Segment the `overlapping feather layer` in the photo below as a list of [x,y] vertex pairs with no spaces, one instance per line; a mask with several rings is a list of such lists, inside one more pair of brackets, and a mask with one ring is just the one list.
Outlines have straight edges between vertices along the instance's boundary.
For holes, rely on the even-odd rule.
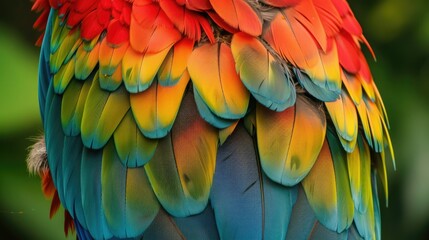
[[[296,200],[296,187],[301,186],[317,220],[326,228],[340,234],[355,226],[359,235],[365,238],[379,238],[378,200],[372,175],[376,172],[380,175],[387,197],[387,180],[385,166],[385,147],[393,153],[388,130],[389,126],[385,109],[361,49],[361,43],[368,45],[347,3],[343,0],[189,0],[102,0],[52,1],[36,0],[34,9],[44,11],[34,26],[46,30],[42,48],[40,85],[42,114],[44,119],[50,168],[61,202],[75,220],[95,238],[126,237],[141,236],[152,222],[167,214],[176,217],[185,217],[203,212],[209,202],[213,208],[220,237],[229,238],[234,228],[226,225],[220,197],[225,191],[216,185],[217,154],[230,135],[240,134],[243,124],[255,142],[249,141],[256,162],[255,169],[260,186],[261,202],[288,199],[290,206],[283,207],[284,212],[277,213],[263,204],[258,234],[268,239],[272,236],[283,237],[294,233],[293,227],[288,230],[289,217]],[[285,223],[284,230],[269,228],[276,220]],[[242,166],[230,165],[240,174]],[[275,214],[289,214],[283,217]]]

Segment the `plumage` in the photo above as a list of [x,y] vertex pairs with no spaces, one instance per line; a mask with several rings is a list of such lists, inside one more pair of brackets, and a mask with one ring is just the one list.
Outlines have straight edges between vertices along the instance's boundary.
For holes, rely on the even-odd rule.
[[102,198],[102,205],[105,213],[107,224],[113,235],[118,237],[125,238],[135,237],[141,235],[152,222],[158,213],[159,208],[159,204],[151,188],[143,167],[133,168],[129,168],[122,164],[116,151],[114,143],[110,141],[103,151],[101,176]]
[[130,96],[131,108],[133,115],[140,130],[146,137],[153,138],[158,138],[166,136],[171,129],[176,118],[187,85],[189,81],[189,76],[186,72],[175,86],[163,86],[157,82],[153,83],[151,87],[145,91]]
[[358,122],[357,113],[354,105],[347,93],[343,92],[340,96],[336,101],[332,102],[326,102],[325,104],[328,111],[330,115],[340,139],[344,149],[348,152],[352,152],[355,146],[357,140],[358,132]]
[[91,87],[88,93],[87,99],[85,102],[82,118],[81,128],[82,140],[85,146],[89,148],[98,149],[102,148],[110,138],[122,119],[130,108],[130,103],[129,96],[124,87],[114,92],[105,91],[101,89],[98,78],[98,74],[95,74]]
[[163,206],[172,216],[182,217],[198,213],[202,211],[207,204],[215,167],[216,151],[218,140],[215,129],[199,117],[189,92],[182,103],[182,110],[173,128],[171,133],[159,141],[157,149],[152,159],[145,167],[147,175],[156,195]]
[[[206,44],[194,50],[189,58],[188,65],[189,74],[192,80],[193,85],[212,112],[220,117],[228,119],[237,119],[243,117],[247,111],[249,99],[249,93],[240,80],[234,68],[234,61],[230,47],[222,43],[216,44]],[[207,71],[208,75],[205,74]]]
[[256,113],[256,133],[259,152],[261,160],[261,165],[265,173],[273,180],[278,183],[288,186],[293,186],[302,180],[312,168],[322,147],[326,131],[326,123],[325,114],[309,99],[303,96],[298,96],[296,105],[282,112],[274,112],[258,105]]
[[282,111],[291,106],[295,103],[296,95],[294,87],[291,82],[289,74],[284,72],[283,68],[257,38],[251,36],[241,32],[233,35],[233,38],[231,42],[231,48],[234,59],[235,60],[236,70],[238,72],[243,83],[252,94],[254,98],[264,105],[272,110]]
[[262,24],[261,17],[257,11],[255,11],[249,2],[245,0],[224,0],[226,1],[218,0],[209,0],[212,6],[214,11],[218,14],[220,18],[224,20],[227,24],[236,29],[253,36],[257,36],[261,34],[262,30]]
[[140,53],[129,47],[126,52],[122,60],[122,75],[125,86],[128,91],[132,93],[136,93],[141,92],[149,88],[149,87],[153,82],[158,71],[167,54],[169,51],[169,47],[166,48],[156,53]]
[[79,239],[374,239],[381,238],[380,211],[377,188],[379,178],[388,201],[387,148],[394,159],[386,109],[361,49],[362,43],[373,53],[346,0],[133,0],[36,0],[33,9],[42,13],[34,26],[44,31],[39,68],[39,101],[45,135],[34,147],[29,168],[41,174],[44,194],[52,200],[51,216],[63,205],[65,212],[65,232],[75,229]]

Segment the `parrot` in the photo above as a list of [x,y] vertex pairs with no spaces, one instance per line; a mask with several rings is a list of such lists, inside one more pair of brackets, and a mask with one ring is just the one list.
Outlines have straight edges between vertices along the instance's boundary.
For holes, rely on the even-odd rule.
[[66,235],[74,231],[78,239],[362,239],[381,239],[381,228],[379,187],[388,203],[387,154],[391,156],[393,167],[395,162],[386,109],[375,83],[363,50],[376,58],[347,0],[35,0],[32,10],[40,13],[33,27],[43,32],[35,45],[41,45],[38,80],[38,98],[44,133],[31,148],[27,162],[29,171],[41,176],[42,192],[51,202],[51,217],[62,207],[64,211],[64,230]]

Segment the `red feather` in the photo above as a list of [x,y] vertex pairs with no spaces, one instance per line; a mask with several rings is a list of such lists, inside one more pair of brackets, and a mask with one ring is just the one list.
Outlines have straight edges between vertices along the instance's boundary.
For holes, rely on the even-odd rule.
[[361,67],[360,64],[359,54],[360,50],[353,39],[351,35],[343,30],[338,36],[337,34],[336,41],[338,50],[339,60],[341,65],[347,72],[352,73],[357,73]]

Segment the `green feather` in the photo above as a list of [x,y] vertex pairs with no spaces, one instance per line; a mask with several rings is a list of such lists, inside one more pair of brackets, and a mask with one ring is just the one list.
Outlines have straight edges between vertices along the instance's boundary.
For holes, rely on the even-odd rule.
[[66,135],[71,136],[77,136],[81,131],[81,124],[83,115],[83,111],[84,107],[88,94],[90,88],[92,84],[92,77],[84,82],[76,80],[72,80],[65,92],[64,91],[61,109],[61,118],[63,129]]
[[159,140],[146,138],[141,132],[138,127],[133,116],[131,111],[129,111],[122,120],[115,132],[114,135],[115,146],[120,160],[124,166],[133,167],[138,167],[142,166],[148,162],[152,157],[155,151]]
[[346,229],[350,226],[353,220],[354,210],[354,206],[351,193],[346,163],[346,153],[342,148],[341,144],[338,140],[337,136],[331,131],[327,131],[327,137],[329,146],[332,156],[334,167],[337,196],[337,206],[338,220],[337,227],[336,231],[340,233]]
[[86,147],[98,149],[104,146],[110,138],[122,119],[130,108],[129,95],[123,86],[114,92],[109,92],[101,89],[99,84],[98,73],[96,73],[86,101],[83,113],[82,124],[81,128],[82,134],[82,139]]
[[176,121],[170,134],[160,140],[157,148],[151,161],[145,165],[146,172],[156,195],[163,206],[171,215],[179,217],[199,213],[204,210],[207,204],[214,173],[218,139],[217,133],[213,127],[200,118],[197,112],[195,104],[189,91],[182,100],[181,110],[178,115]]
[[159,209],[159,204],[155,196],[147,179],[144,168],[129,169],[122,165],[114,146],[113,141],[110,141],[105,147],[103,151],[101,179],[102,181],[102,203],[108,225],[113,235],[117,237],[126,238],[136,237],[142,234],[146,228],[150,225],[157,214]]
[[66,64],[62,66],[61,67],[58,72],[54,74],[54,76],[53,80],[55,92],[58,94],[62,94],[63,93],[70,82],[74,75],[75,65],[75,61],[71,60],[73,61],[70,61]]

